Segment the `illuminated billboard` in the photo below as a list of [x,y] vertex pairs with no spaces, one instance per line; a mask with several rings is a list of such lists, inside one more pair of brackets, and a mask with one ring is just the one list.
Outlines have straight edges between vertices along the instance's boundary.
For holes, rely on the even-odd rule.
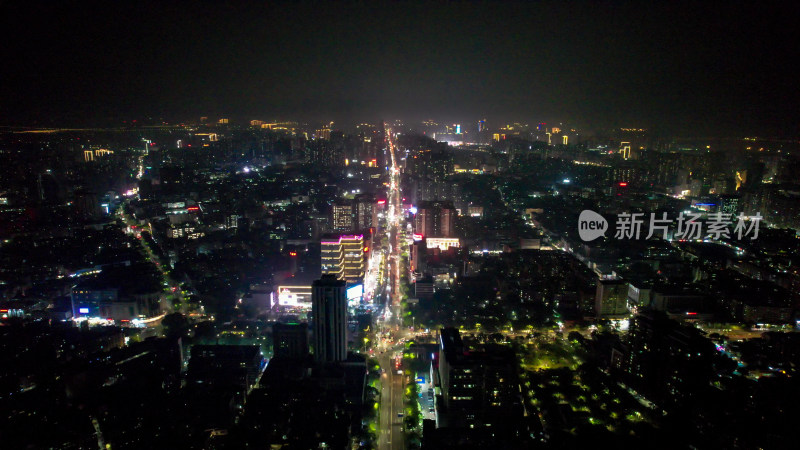
[[278,296],[278,300],[276,306],[285,307],[296,307],[311,308],[312,302],[312,286],[279,286],[277,290]]
[[427,243],[426,247],[430,249],[437,247],[444,251],[451,247],[460,247],[460,242],[458,238],[432,238],[428,237],[426,243]]
[[359,284],[350,287],[346,289],[346,296],[349,301],[360,300],[364,293],[364,289],[363,284]]

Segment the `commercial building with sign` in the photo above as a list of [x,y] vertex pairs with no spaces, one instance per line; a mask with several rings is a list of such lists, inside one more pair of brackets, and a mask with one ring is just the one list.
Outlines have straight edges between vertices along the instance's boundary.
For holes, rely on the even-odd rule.
[[321,270],[323,275],[330,274],[341,280],[356,284],[362,282],[366,271],[366,257],[369,249],[365,244],[365,240],[363,235],[329,235],[321,239]]
[[282,285],[277,287],[277,297],[275,306],[287,308],[303,308],[310,309],[312,305],[312,289],[311,285],[306,285],[290,286]]

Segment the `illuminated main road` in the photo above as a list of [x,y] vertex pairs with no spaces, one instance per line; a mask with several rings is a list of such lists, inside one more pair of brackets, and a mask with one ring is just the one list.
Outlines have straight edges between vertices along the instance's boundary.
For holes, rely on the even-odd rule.
[[[180,307],[175,309],[175,303],[168,296],[166,300],[167,303],[163,309],[167,312],[179,312],[187,315],[187,307],[181,291],[180,283],[173,278],[167,269],[163,267],[158,257],[148,243],[144,242],[141,245],[148,260],[155,265],[166,283],[164,287],[169,288],[168,293],[173,295]],[[135,235],[138,239],[142,239],[141,229],[137,229],[138,225],[131,216],[126,213],[124,207],[120,207],[117,214],[126,226],[124,229],[131,234]]]
[[389,186],[387,202],[387,228],[389,247],[386,275],[388,279],[387,288],[388,295],[385,296],[384,313],[379,319],[379,338],[376,348],[379,364],[385,371],[381,377],[381,391],[378,448],[384,450],[404,450],[403,417],[399,416],[404,412],[403,397],[405,375],[398,374],[394,361],[395,357],[402,356],[402,340],[406,331],[402,324],[402,316],[400,290],[400,256],[402,252],[401,246],[406,244],[398,239],[398,228],[403,225],[404,216],[401,202],[400,173],[397,164],[395,140],[391,128],[386,128],[387,151],[391,164],[389,170]]

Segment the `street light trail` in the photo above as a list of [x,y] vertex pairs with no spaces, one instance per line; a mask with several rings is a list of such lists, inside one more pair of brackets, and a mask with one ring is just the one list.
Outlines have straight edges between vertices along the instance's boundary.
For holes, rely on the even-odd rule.
[[399,415],[404,412],[403,400],[403,383],[404,375],[398,374],[393,362],[394,353],[398,352],[402,356],[402,345],[398,342],[405,334],[405,330],[402,326],[402,310],[400,290],[400,256],[402,252],[397,233],[403,219],[400,186],[400,172],[397,166],[396,145],[391,128],[386,128],[387,149],[391,163],[389,170],[389,190],[387,198],[388,211],[386,228],[390,251],[386,259],[389,296],[386,296],[383,315],[379,319],[382,330],[388,331],[391,341],[390,346],[379,340],[378,348],[383,350],[379,357],[379,363],[386,371],[381,377],[382,386],[381,391],[380,423],[381,427],[378,442],[379,449],[392,450],[400,450],[405,449],[403,427],[403,418]]

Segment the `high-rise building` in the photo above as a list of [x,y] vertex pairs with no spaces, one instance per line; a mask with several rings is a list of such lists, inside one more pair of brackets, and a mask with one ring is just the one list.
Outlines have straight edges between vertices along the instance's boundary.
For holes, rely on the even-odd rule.
[[233,229],[238,228],[239,222],[241,216],[237,214],[230,214],[225,216],[225,228],[228,229]]
[[330,140],[331,134],[331,129],[326,127],[321,129],[316,130],[315,134],[315,138],[317,139],[326,140]]
[[598,318],[612,318],[624,316],[628,314],[627,303],[627,296],[628,288],[626,283],[621,280],[598,280],[597,285],[595,299],[595,313]]
[[741,198],[736,195],[720,195],[718,205],[719,205],[718,210],[726,214],[736,215],[742,211],[741,206]]
[[342,200],[337,202],[333,205],[332,212],[332,230],[339,232],[352,232],[354,228],[354,213],[353,202]]
[[513,352],[506,348],[492,347],[476,351],[467,351],[456,328],[445,328],[440,331],[438,362],[438,371],[442,395],[443,417],[450,426],[473,427],[477,425],[490,426],[493,430],[514,433],[518,432],[519,426],[518,420],[523,414],[523,409],[518,396],[518,389]]
[[292,324],[277,323],[273,325],[273,353],[275,357],[298,358],[303,358],[309,354],[308,335],[308,328],[306,323]]
[[415,233],[426,237],[453,237],[454,233],[454,223],[456,215],[456,211],[452,202],[432,201],[424,201],[419,204],[417,208],[417,213],[414,220],[414,225]]
[[312,306],[314,338],[314,357],[317,362],[327,362],[344,361],[347,356],[347,310],[346,285],[344,281],[336,279],[334,275],[322,275],[321,279],[317,280],[313,283]]
[[82,190],[78,190],[74,192],[73,208],[76,214],[83,219],[91,220],[99,218],[101,213],[99,203],[97,199],[97,194],[93,192]]
[[628,352],[625,370],[630,374],[633,384],[656,400],[670,404],[680,403],[699,392],[708,384],[713,375],[713,359],[715,351],[714,345],[697,329],[669,319],[665,313],[654,311],[643,311],[631,320],[628,335]]
[[160,168],[159,173],[160,184],[162,192],[169,194],[181,192],[183,188],[185,175],[183,167],[173,166],[169,166]]
[[[307,163],[326,168],[337,167],[345,166],[345,158],[343,142],[341,139],[335,139],[329,134],[327,139],[320,137],[313,141],[307,143],[306,154]],[[334,133],[338,136],[341,133]]]
[[353,208],[355,215],[354,231],[366,231],[376,226],[377,224],[377,212],[375,196],[371,194],[361,194],[355,197]]
[[621,142],[620,145],[619,153],[622,155],[623,159],[627,160],[631,158],[631,143],[629,142]]
[[366,254],[368,250],[365,246],[364,235],[327,235],[321,239],[321,264],[322,274],[334,275],[338,279],[344,280],[355,283],[362,281],[366,270]]
[[194,345],[191,350],[191,354],[187,374],[187,381],[192,385],[235,387],[239,393],[236,398],[243,403],[244,395],[257,382],[264,363],[264,359],[259,346],[251,345]]

